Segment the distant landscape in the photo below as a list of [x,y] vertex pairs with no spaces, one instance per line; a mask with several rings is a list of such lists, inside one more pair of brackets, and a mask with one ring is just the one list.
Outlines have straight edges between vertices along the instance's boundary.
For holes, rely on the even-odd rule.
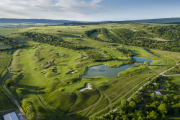
[[179,107],[180,98],[180,18],[166,18],[160,19],[117,21],[85,22],[79,21],[57,20],[35,19],[0,19],[0,73],[1,87],[0,91],[1,95],[0,102],[4,104],[0,106],[0,112],[15,110],[24,114],[28,120],[154,120],[159,119],[168,120],[173,120],[180,119],[180,105]]
[[153,19],[136,20],[114,21],[102,21],[98,22],[100,21],[95,22],[79,21],[61,20],[42,19],[12,19],[4,18],[0,18],[0,27],[23,27],[34,26],[51,25],[60,25],[64,24],[67,25],[65,24],[71,25],[69,24],[73,25],[82,24],[88,23],[86,24],[98,24],[103,22],[104,23],[110,23],[108,22],[113,23],[154,23],[167,24],[169,23],[174,24],[172,23],[176,24],[180,23],[180,18],[169,18]]

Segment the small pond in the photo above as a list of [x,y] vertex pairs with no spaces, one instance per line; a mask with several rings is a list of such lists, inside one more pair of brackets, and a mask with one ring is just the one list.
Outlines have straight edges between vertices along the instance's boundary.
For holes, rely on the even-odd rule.
[[[126,64],[128,65],[124,65],[117,68],[109,68],[109,67],[105,65],[101,65],[95,66],[88,68],[88,71],[86,75],[82,76],[82,78],[86,78],[99,77],[109,77],[111,78],[118,77],[118,73],[126,70],[129,68],[136,66],[138,66],[134,64],[130,65]],[[136,61],[140,63],[145,63],[143,62],[148,61],[149,63],[153,61],[151,60],[145,59],[143,58],[133,57],[135,60]]]
[[139,63],[144,63],[145,61],[149,62],[149,66],[150,65],[152,64],[150,63],[154,61],[152,60],[141,58],[134,56],[133,55],[134,60],[138,62]]

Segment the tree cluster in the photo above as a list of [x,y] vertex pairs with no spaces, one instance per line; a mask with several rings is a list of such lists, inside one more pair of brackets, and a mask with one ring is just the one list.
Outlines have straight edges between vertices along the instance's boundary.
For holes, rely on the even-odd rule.
[[91,50],[87,52],[87,53],[90,59],[91,58],[95,60],[105,60],[105,59],[102,54],[96,51]]
[[172,40],[180,40],[180,25],[179,24],[177,25],[163,26],[159,26],[147,28],[150,30],[151,30],[151,32],[156,34],[165,39]]
[[33,32],[25,32],[21,33],[22,35],[27,37],[34,41],[42,43],[47,43],[53,45],[67,48],[77,50],[85,49],[89,49],[89,47],[85,46],[71,44],[70,42],[65,41],[60,37],[56,37],[51,35],[39,33]]
[[1,42],[5,45],[11,46],[9,47],[12,48],[17,48],[25,46],[20,44],[17,42],[17,41],[10,38],[4,36],[0,36],[0,42]]

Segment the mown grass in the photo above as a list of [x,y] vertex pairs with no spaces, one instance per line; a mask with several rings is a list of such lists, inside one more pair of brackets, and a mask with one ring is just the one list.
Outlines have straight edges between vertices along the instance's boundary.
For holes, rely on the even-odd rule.
[[102,94],[101,100],[96,104],[86,116],[89,116],[93,114],[94,113],[95,113],[104,108],[107,106],[108,106],[109,103],[106,97]]
[[176,63],[180,63],[180,53],[178,52],[162,51],[158,50],[151,50],[154,51],[165,56],[170,58],[174,60]]

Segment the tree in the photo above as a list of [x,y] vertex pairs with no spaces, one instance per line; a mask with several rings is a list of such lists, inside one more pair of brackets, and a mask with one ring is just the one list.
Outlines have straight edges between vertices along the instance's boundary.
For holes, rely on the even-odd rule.
[[168,98],[165,94],[163,97],[163,101],[166,102],[168,102]]
[[144,120],[144,118],[140,116],[139,115],[138,120]]
[[155,95],[154,91],[151,95],[151,99],[154,100],[155,100]]
[[115,119],[115,120],[119,120],[119,116],[118,115]]
[[179,69],[179,67],[177,65],[173,68],[175,69]]
[[141,100],[141,96],[140,98],[141,94],[139,92],[138,93],[134,93],[132,97],[132,98],[135,102],[139,102]]
[[108,57],[109,60],[113,60],[113,57],[111,56]]
[[178,108],[175,108],[174,111],[174,115],[179,115],[179,111]]
[[128,64],[133,64],[135,61],[133,57],[129,57]]
[[9,78],[10,79],[6,80],[5,85],[7,87],[9,87],[15,84],[14,80],[13,80]]
[[145,66],[148,66],[149,64],[148,60],[147,62],[146,60],[144,63]]
[[114,115],[112,115],[110,116],[111,120],[113,120],[114,119]]
[[86,72],[88,70],[88,66],[86,66],[85,69]]
[[156,89],[159,89],[160,88],[160,84],[158,83],[155,85]]
[[151,120],[156,120],[158,117],[158,115],[155,111],[151,111],[149,115],[146,117]]
[[121,100],[120,110],[121,108],[123,111],[127,111],[128,109],[128,102],[125,98],[124,100]]
[[167,106],[165,103],[161,103],[158,108],[158,109],[163,115],[167,114],[168,111]]
[[131,101],[129,104],[130,107],[134,110],[136,108],[136,104],[135,101]]

